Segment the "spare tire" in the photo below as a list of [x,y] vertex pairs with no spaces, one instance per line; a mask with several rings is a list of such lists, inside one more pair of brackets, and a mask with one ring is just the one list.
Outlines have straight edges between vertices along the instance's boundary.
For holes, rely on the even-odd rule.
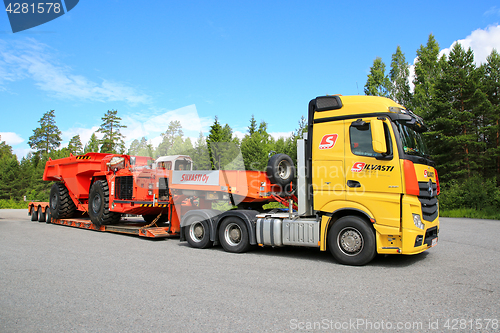
[[291,158],[285,154],[275,154],[269,159],[267,167],[267,175],[271,182],[278,185],[284,186],[288,184],[292,181],[295,176],[295,168]]

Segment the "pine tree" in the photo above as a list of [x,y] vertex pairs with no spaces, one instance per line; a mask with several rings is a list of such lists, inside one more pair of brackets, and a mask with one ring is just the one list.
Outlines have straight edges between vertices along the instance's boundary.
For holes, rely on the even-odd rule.
[[104,117],[101,118],[103,122],[100,127],[98,131],[99,132],[104,134],[103,138],[100,141],[101,146],[100,151],[102,153],[124,153],[125,151],[124,136],[120,132],[120,128],[126,128],[126,126],[120,124],[121,119],[117,115],[117,110],[108,110]]
[[207,143],[212,169],[217,170],[223,169],[230,170],[237,170],[244,169],[244,165],[239,146],[239,140],[235,137],[233,139],[232,130],[227,123],[223,128],[218,121],[217,115],[212,126],[211,126],[209,135],[207,139]]
[[82,153],[83,151],[82,143],[81,142],[80,135],[75,135],[70,141],[68,145],[68,151],[74,155],[78,155]]
[[132,141],[132,142],[128,151],[129,156],[130,155],[141,156],[147,156],[153,158],[153,149],[152,144],[148,143],[146,138],[142,137],[140,141],[136,139]]
[[85,146],[84,151],[84,153],[93,152],[98,152],[99,150],[99,141],[96,136],[93,132],[88,142]]
[[241,150],[246,170],[251,170],[264,171],[267,165],[269,153],[274,142],[271,137],[267,132],[267,124],[263,120],[260,124],[258,129],[256,129],[256,123],[254,117],[252,116],[248,130],[248,132],[242,140],[241,145]]
[[367,95],[388,97],[390,89],[390,81],[388,77],[385,73],[386,66],[380,57],[377,57],[374,61],[373,65],[370,69],[370,74],[368,74],[367,82],[366,82],[364,90],[365,94]]
[[194,168],[196,170],[210,170],[212,167],[209,154],[208,149],[205,138],[200,130],[198,139],[195,143],[193,151],[190,155],[193,160]]
[[390,91],[390,95],[391,99],[404,106],[410,107],[411,103],[411,96],[409,84],[409,67],[407,62],[406,62],[404,53],[401,50],[399,44],[396,51],[392,56],[391,68],[389,76],[391,81]]
[[35,150],[37,154],[49,154],[50,151],[55,150],[60,146],[61,136],[61,132],[58,128],[55,121],[55,110],[47,111],[39,121],[40,127],[33,130],[33,135],[29,139],[28,143],[31,148]]
[[175,140],[179,137],[182,139],[183,135],[182,126],[179,120],[173,120],[175,121],[170,121],[169,125],[165,133],[161,133],[162,141],[159,145],[156,150],[155,156],[157,157],[162,156],[173,155],[170,151],[174,145]]
[[440,75],[440,62],[444,64],[445,59],[441,62],[438,60],[439,50],[439,46],[432,34],[430,34],[426,46],[421,45],[417,53],[417,59],[415,65],[414,92],[411,108],[418,114],[425,118],[428,111],[431,105],[432,100],[434,96],[434,88],[436,81]]
[[500,123],[500,54],[494,49],[487,58],[487,62],[482,66],[484,75],[482,85],[482,89],[486,94],[489,103],[485,126],[487,126],[486,130],[487,156],[489,167],[487,171],[487,175],[492,176],[497,176],[498,185],[500,185]]
[[434,88],[434,97],[431,101],[431,110],[428,115],[428,123],[432,130],[427,136],[431,139],[429,145],[436,161],[440,168],[440,175],[444,181],[451,179],[469,178],[472,171],[481,170],[483,162],[481,153],[484,149],[482,118],[485,110],[486,96],[480,89],[479,72],[474,64],[473,51],[469,48],[466,52],[458,42],[450,52],[448,61],[441,63],[442,75],[436,82]]

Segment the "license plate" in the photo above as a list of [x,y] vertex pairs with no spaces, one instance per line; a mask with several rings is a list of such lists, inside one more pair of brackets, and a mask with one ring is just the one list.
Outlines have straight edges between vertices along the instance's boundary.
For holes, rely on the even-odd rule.
[[433,247],[437,245],[438,238],[437,237],[433,239],[432,240],[431,247]]

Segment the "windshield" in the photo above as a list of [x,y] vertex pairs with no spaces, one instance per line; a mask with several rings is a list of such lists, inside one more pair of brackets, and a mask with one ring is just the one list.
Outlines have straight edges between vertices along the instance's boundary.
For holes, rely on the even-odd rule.
[[427,158],[429,157],[429,153],[425,144],[420,134],[412,129],[412,128],[405,125],[399,122],[396,122],[400,134],[400,138],[403,146],[403,150],[405,154],[419,156]]

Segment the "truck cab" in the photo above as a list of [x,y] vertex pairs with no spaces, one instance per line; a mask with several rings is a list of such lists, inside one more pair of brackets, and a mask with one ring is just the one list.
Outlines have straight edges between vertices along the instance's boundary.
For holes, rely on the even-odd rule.
[[427,130],[421,118],[390,99],[372,96],[323,96],[312,100],[309,105],[309,126],[305,142],[305,178],[299,186],[303,192],[299,199],[299,215],[318,215],[321,219],[320,246],[322,250],[330,249],[338,260],[347,263],[360,263],[371,260],[375,254],[414,254],[422,252],[436,244],[439,227],[438,208],[439,181],[437,173],[420,133]]

